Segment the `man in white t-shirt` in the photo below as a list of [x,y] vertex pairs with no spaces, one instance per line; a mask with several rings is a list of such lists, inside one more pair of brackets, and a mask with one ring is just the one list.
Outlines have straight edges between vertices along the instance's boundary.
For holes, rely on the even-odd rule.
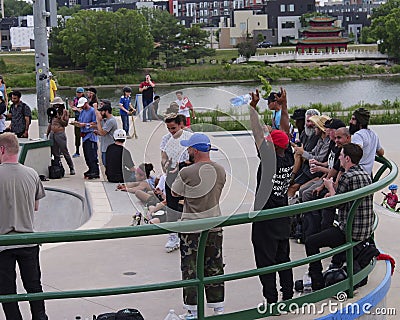
[[183,92],[181,91],[177,91],[176,93],[177,99],[175,102],[179,105],[179,109],[178,113],[181,114],[185,115],[186,119],[186,126],[190,128],[191,123],[190,112],[191,110],[193,119],[195,119],[196,118],[193,106],[188,97],[187,96],[183,96]]
[[[186,148],[180,144],[180,140],[188,140],[192,134],[191,132],[184,130],[179,116],[175,114],[170,114],[165,120],[167,128],[171,136],[165,144],[161,152],[161,156],[162,160],[161,163],[163,171],[166,173],[166,181],[165,190],[167,206],[166,221],[171,222],[179,220],[182,214],[183,206],[179,201],[180,199],[171,195],[171,186],[184,163],[189,160],[189,155]],[[167,243],[165,246],[168,253],[179,248],[179,239],[176,233],[171,233]]]
[[360,145],[363,150],[363,155],[361,159],[359,164],[368,174],[372,174],[373,165],[375,160],[375,155],[382,156],[384,155],[384,150],[381,145],[379,138],[375,132],[368,128],[370,117],[370,112],[364,108],[359,108],[355,110],[349,123],[349,130],[352,137],[351,141],[352,143]]
[[[18,158],[19,145],[17,137],[12,133],[5,133],[0,135],[0,206],[2,209],[0,217],[0,235],[11,234],[15,234],[34,233],[34,228],[33,224],[34,218],[34,212],[38,210],[39,206],[39,200],[45,197],[45,191],[36,171],[19,163]],[[16,245],[0,246],[0,295],[16,294],[16,263],[18,263],[19,268],[24,287],[27,293],[38,293],[42,292],[40,265],[39,260],[39,244],[24,244],[22,245]],[[45,310],[45,305],[43,300],[29,301],[32,317],[32,319],[41,320],[48,320]],[[17,302],[8,302],[3,304],[3,308],[6,320],[21,320],[23,319]]]

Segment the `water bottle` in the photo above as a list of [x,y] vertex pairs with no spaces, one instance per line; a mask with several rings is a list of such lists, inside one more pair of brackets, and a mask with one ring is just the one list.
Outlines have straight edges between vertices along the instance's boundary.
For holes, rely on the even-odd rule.
[[304,294],[311,293],[312,291],[312,282],[311,278],[308,273],[309,272],[306,272],[303,277],[303,292]]
[[251,98],[250,94],[246,94],[244,95],[238,96],[230,99],[230,101],[231,105],[236,107],[248,104],[251,100]]
[[177,315],[173,309],[170,309],[168,315],[163,319],[166,320],[180,320],[179,316]]

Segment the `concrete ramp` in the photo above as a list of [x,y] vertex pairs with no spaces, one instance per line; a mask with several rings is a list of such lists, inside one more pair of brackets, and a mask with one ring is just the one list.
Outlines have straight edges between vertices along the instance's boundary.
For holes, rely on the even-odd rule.
[[46,187],[46,197],[40,200],[39,210],[35,216],[34,226],[36,231],[40,232],[51,231],[59,231],[74,230],[78,228],[89,219],[90,215],[84,198],[76,193],[60,189]]

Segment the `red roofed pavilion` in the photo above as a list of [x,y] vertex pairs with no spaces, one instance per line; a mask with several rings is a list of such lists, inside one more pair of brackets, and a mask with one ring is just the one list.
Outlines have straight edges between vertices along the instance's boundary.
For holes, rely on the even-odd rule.
[[347,51],[347,46],[350,41],[349,38],[340,36],[340,34],[343,29],[332,25],[336,18],[330,17],[314,17],[310,19],[310,26],[303,29],[301,39],[291,40],[291,43],[296,44],[296,52],[304,53],[305,51],[312,52],[312,51],[317,52],[320,48],[327,52],[332,51],[333,53],[337,47],[339,52],[342,48]]

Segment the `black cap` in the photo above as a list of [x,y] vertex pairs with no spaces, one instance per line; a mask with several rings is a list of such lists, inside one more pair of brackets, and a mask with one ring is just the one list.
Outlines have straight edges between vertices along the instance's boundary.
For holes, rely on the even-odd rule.
[[271,92],[268,97],[267,99],[268,103],[275,102],[276,100],[275,94],[276,95],[279,97],[281,96],[281,92]]
[[338,119],[329,119],[331,120],[327,120],[324,125],[325,128],[336,129],[343,128],[341,127],[346,127],[345,123],[342,120]]
[[111,115],[112,112],[111,101],[107,99],[103,99],[99,100],[104,104],[102,106],[98,108],[98,111],[106,111],[108,110]]
[[297,109],[292,113],[294,114],[289,117],[294,120],[298,120],[305,119],[306,109],[300,108],[301,109]]
[[92,87],[88,88],[85,90],[88,91],[92,92],[97,95],[97,89]]

